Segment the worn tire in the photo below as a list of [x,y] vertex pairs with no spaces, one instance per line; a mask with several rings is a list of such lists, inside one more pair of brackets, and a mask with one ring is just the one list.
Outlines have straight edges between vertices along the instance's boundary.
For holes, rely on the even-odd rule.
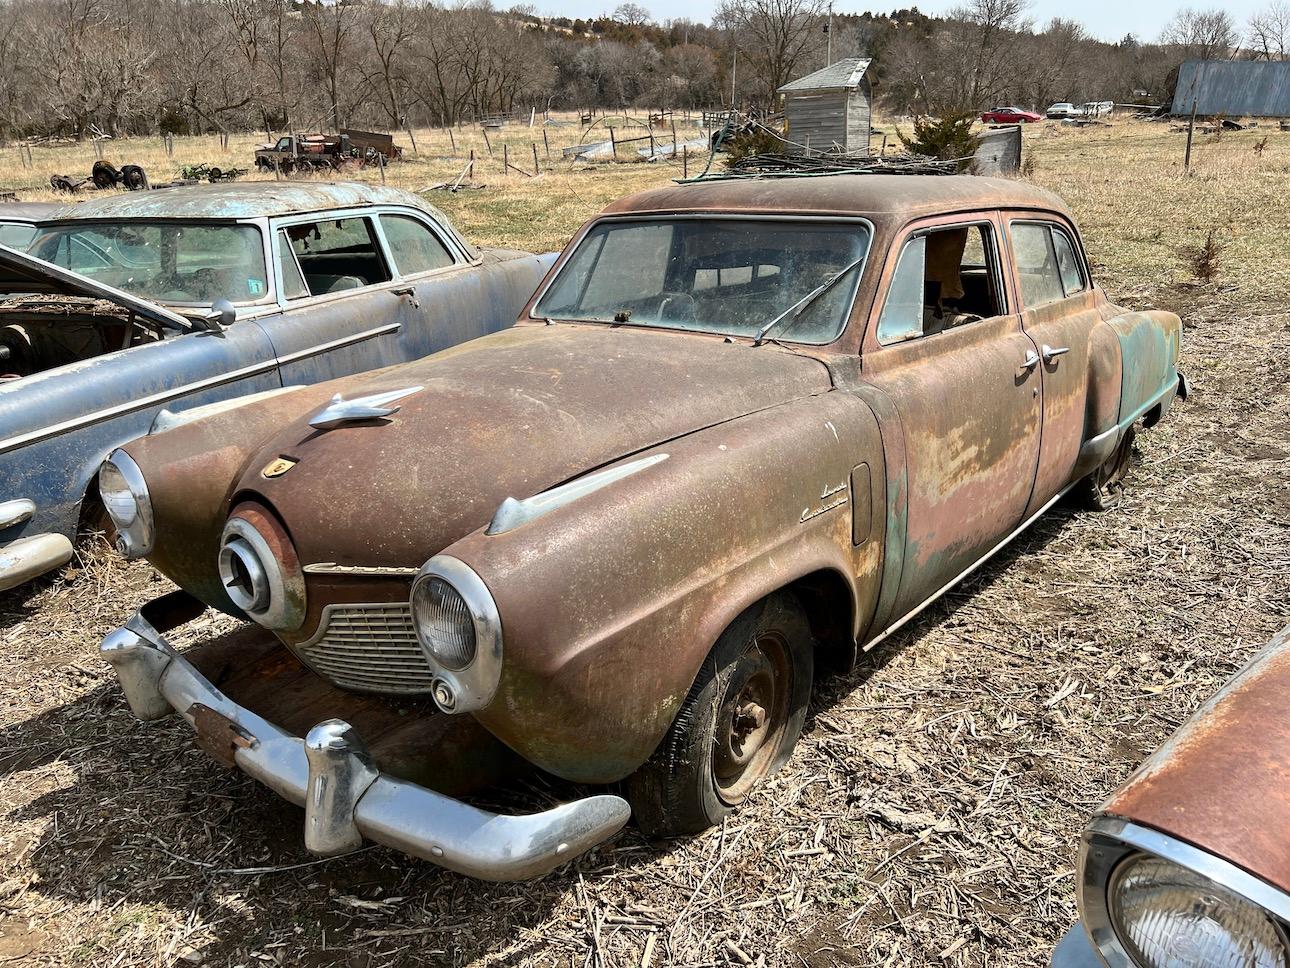
[[[720,822],[765,778],[780,768],[790,755],[800,735],[812,688],[815,643],[801,605],[790,595],[779,592],[746,609],[722,634],[705,660],[671,727],[650,759],[629,778],[626,790],[639,826],[649,836],[665,837],[698,833]],[[764,712],[763,723],[756,723],[758,708]],[[748,759],[742,766],[733,761],[741,756]]]
[[1118,505],[1123,495],[1125,479],[1130,468],[1133,446],[1136,435],[1135,425],[1131,425],[1114,451],[1104,463],[1077,484],[1072,493],[1076,504],[1086,510],[1100,512],[1110,510]]

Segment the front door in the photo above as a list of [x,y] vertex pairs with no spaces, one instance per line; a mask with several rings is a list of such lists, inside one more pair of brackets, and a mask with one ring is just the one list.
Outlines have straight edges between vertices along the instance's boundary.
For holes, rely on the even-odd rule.
[[[902,490],[906,496],[906,533],[898,594],[888,618],[899,620],[987,554],[1020,524],[1031,497],[1040,447],[1041,411],[1039,362],[1035,346],[1009,308],[1000,253],[999,226],[993,215],[967,219],[937,220],[915,225],[895,247],[884,271],[865,342],[864,377],[887,397],[900,424],[905,456],[904,485],[888,489],[894,501]],[[889,478],[899,475],[899,469],[888,468]]]
[[1041,353],[1043,425],[1039,470],[1027,514],[1036,513],[1070,482],[1082,442],[1106,428],[1097,425],[1104,410],[1113,423],[1118,405],[1118,392],[1105,402],[1090,398],[1089,374],[1093,371],[1091,355],[1097,351],[1091,340],[1096,326],[1101,320],[1077,238],[1069,227],[1028,215],[1007,221],[1017,291],[1021,302],[1023,326]]

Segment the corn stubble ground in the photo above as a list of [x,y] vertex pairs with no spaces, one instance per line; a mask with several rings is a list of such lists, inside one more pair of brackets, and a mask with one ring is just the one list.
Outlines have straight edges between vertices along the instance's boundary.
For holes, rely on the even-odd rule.
[[[1290,364],[1289,133],[1230,133],[1197,142],[1190,177],[1182,172],[1183,137],[1163,125],[1121,122],[1083,131],[1039,124],[1025,134],[1034,180],[1065,195],[1080,218],[1099,280],[1127,306],[1172,308],[1185,318],[1184,362],[1195,396],[1140,441],[1127,496],[1117,511],[1093,516],[1058,507],[974,577],[844,677],[820,684],[805,734],[789,767],[723,827],[687,841],[650,844],[634,829],[535,884],[475,883],[379,848],[319,863],[302,850],[299,811],[203,756],[180,723],[137,724],[95,650],[101,635],[168,584],[147,567],[87,551],[65,576],[0,598],[0,639],[7,662],[0,711],[0,964],[376,966],[418,964],[1040,965],[1075,915],[1072,878],[1078,829],[1102,798],[1290,617],[1290,448],[1285,373]],[[667,165],[559,166],[535,181],[480,165],[481,191],[431,195],[480,243],[556,248],[606,200],[679,174]],[[391,168],[389,179],[417,189],[455,176],[463,165],[422,132],[420,158]],[[579,792],[554,781],[492,794],[509,809],[533,808]],[[1217,279],[1196,282],[1189,261],[1212,227],[1221,246]],[[68,149],[37,150],[33,186],[57,168],[89,168]],[[217,161],[215,141],[178,141],[177,159]],[[117,164],[158,147],[114,145]],[[509,136],[526,151],[531,135],[523,128]],[[189,639],[222,625],[210,618]],[[17,160],[0,154],[7,177]]]

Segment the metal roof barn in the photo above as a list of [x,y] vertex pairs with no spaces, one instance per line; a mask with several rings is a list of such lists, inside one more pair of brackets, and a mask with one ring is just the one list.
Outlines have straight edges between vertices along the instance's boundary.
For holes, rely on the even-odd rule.
[[791,151],[813,153],[836,152],[865,155],[869,153],[872,90],[867,74],[871,60],[866,58],[847,58],[781,86],[777,91],[783,95]]
[[1207,116],[1290,118],[1290,61],[1273,62],[1261,61],[1217,61],[1191,60],[1181,64],[1170,113],[1176,115],[1191,114],[1194,105],[1197,114]]

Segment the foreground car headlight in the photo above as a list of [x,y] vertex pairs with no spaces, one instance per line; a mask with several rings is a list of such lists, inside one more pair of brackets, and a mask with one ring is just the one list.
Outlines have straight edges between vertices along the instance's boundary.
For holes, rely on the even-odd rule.
[[1112,968],[1290,968],[1290,945],[1283,919],[1290,911],[1290,898],[1257,878],[1218,857],[1152,829],[1109,817],[1098,817],[1086,832],[1081,852],[1079,901],[1085,928],[1104,961]]
[[115,544],[118,551],[129,560],[142,557],[151,552],[155,539],[152,507],[146,482],[141,470],[133,459],[119,448],[111,454],[100,467],[98,481],[100,498],[117,532]]
[[1206,877],[1167,861],[1147,854],[1137,854],[1122,862],[1115,872],[1108,894],[1112,924],[1127,952],[1146,968],[1165,968],[1169,966],[1214,966],[1218,968],[1283,968],[1286,964],[1286,942],[1284,932],[1262,909]]
[[444,712],[457,713],[480,709],[491,703],[500,678],[502,655],[501,623],[493,597],[482,580],[468,565],[448,555],[437,555],[423,566],[412,586],[410,603],[417,636],[422,649],[436,674],[432,692],[435,702]]
[[230,600],[251,619],[273,631],[294,631],[302,626],[306,612],[306,591],[303,572],[290,539],[281,523],[265,508],[249,502],[235,508],[225,525],[217,558],[217,567],[221,582]]

